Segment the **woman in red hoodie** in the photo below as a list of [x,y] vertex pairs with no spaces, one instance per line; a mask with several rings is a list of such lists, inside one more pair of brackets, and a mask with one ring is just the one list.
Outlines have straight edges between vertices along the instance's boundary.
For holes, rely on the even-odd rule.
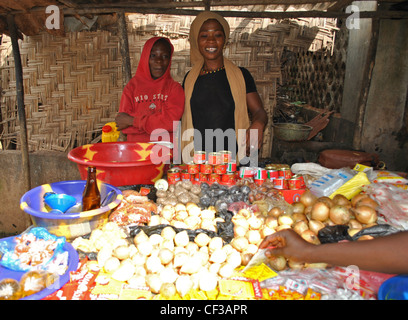
[[174,48],[169,39],[161,37],[153,37],[146,42],[143,48],[135,76],[129,82],[125,87],[122,96],[118,113],[115,119],[118,129],[127,135],[127,141],[144,142],[163,140],[173,142],[173,121],[179,121],[184,111],[184,92],[181,85],[172,79],[170,73],[171,59],[173,54]]

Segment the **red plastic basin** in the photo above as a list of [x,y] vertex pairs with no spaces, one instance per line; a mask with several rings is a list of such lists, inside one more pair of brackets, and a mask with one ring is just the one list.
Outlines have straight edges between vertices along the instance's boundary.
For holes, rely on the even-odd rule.
[[109,142],[105,143],[88,144],[78,147],[70,151],[68,155],[69,159],[77,164],[81,177],[84,181],[87,177],[87,167],[92,166],[96,167],[97,171],[97,179],[115,186],[121,186],[141,184],[153,184],[163,176],[165,165],[163,161],[166,160],[170,164],[171,154],[171,149],[160,145],[148,143],[126,142]]

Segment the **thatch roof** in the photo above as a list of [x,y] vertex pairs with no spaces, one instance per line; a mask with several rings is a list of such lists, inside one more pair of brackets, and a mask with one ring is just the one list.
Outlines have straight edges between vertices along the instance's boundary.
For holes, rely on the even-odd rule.
[[[304,17],[317,17],[336,18],[349,16],[345,9],[351,4],[352,0],[327,1],[321,0],[149,0],[27,0],[0,0],[0,33],[8,34],[7,15],[13,15],[20,36],[24,35],[34,35],[43,30],[56,34],[62,34],[64,29],[46,29],[45,22],[50,13],[46,14],[46,8],[52,5],[59,7],[61,22],[67,16],[74,16],[81,20],[81,16],[92,16],[122,12],[129,13],[146,13],[184,15],[195,15],[204,9],[216,11],[225,16],[234,17],[263,18],[273,18],[278,19]],[[396,0],[381,0],[377,3],[385,4],[386,10],[370,12],[361,12],[359,17],[382,18],[408,18],[408,12],[394,6],[402,6],[408,1]]]

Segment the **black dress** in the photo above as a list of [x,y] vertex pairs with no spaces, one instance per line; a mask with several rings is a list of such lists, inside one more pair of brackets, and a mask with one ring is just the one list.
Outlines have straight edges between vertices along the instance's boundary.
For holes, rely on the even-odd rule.
[[[206,151],[206,153],[224,150],[232,150],[237,147],[235,133],[235,124],[234,117],[235,105],[226,74],[225,69],[204,75],[198,77],[194,87],[190,102],[194,129],[198,130],[194,136],[194,150],[199,151]],[[240,67],[245,80],[246,89],[246,93],[257,92],[255,81],[247,69]]]

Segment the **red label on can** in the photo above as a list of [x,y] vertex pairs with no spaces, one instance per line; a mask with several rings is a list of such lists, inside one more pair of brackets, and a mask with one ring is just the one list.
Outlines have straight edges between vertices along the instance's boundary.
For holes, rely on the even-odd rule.
[[167,180],[169,184],[174,184],[179,181],[181,180],[181,175],[179,171],[180,170],[173,169],[171,169],[167,171]]
[[267,176],[267,171],[265,169],[261,168],[256,168],[255,171],[254,175],[254,179],[260,180],[258,179],[265,180],[266,180]]
[[219,182],[218,183],[221,181],[221,177],[220,174],[212,173],[210,174],[209,174],[208,178],[208,182],[211,183]]
[[225,151],[220,151],[221,158],[221,162],[222,164],[226,164],[230,163],[232,158],[232,155],[231,151],[223,150]]
[[254,169],[249,167],[241,167],[240,170],[240,175],[239,173],[240,178],[252,178],[254,175]]
[[191,179],[191,175],[187,170],[183,170],[181,173],[181,180],[184,181],[189,181]]
[[279,177],[281,178],[276,178],[273,180],[274,188],[277,189],[288,189],[288,184],[286,179]]
[[193,161],[194,163],[199,164],[205,163],[206,154],[205,151],[195,151]]
[[205,174],[200,172],[199,174],[198,172],[198,178],[199,182],[208,182],[208,174]]
[[279,172],[278,170],[270,169],[271,170],[267,170],[267,178],[271,180],[272,180],[279,177]]
[[200,167],[200,173],[208,174],[212,173],[213,167],[211,164],[201,164]]
[[234,184],[236,180],[236,174],[234,173],[226,173],[221,176],[221,182],[227,184]]
[[281,177],[285,179],[290,179],[293,175],[290,169],[284,168],[283,168],[279,170],[279,177]]
[[300,189],[302,185],[301,184],[301,180],[298,178],[293,178],[288,180],[288,188],[292,190],[296,190]]
[[187,172],[190,174],[194,174],[199,173],[199,164],[194,163],[191,163],[187,164]]
[[220,165],[215,165],[213,169],[214,169],[214,173],[219,174],[225,174],[227,170],[227,165],[225,164],[218,164]]
[[254,183],[255,183],[260,186],[265,182],[265,179],[254,179]]
[[209,153],[208,158],[208,163],[212,165],[222,164],[221,163],[221,154],[218,152],[211,152],[213,153]]
[[229,162],[227,165],[227,172],[236,172],[237,168],[237,166],[236,162]]

